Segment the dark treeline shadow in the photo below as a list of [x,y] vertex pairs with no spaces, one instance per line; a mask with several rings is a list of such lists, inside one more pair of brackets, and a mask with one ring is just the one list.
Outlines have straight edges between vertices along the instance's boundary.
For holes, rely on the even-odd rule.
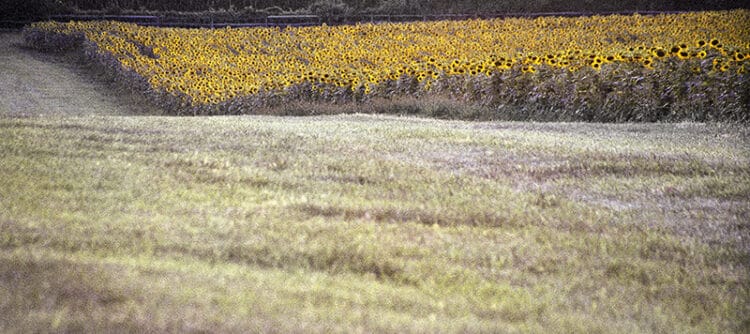
[[481,0],[214,0],[210,1],[200,0],[114,0],[5,0],[0,3],[0,21],[8,22],[17,21],[33,21],[47,19],[50,15],[95,13],[106,14],[172,12],[227,12],[239,16],[253,16],[275,14],[356,15],[363,14],[417,14],[424,15],[447,14],[482,14],[566,12],[599,13],[626,11],[679,11],[720,10],[740,8],[750,8],[750,0],[702,0],[690,1],[668,0],[594,0],[572,1],[524,0],[487,1]]

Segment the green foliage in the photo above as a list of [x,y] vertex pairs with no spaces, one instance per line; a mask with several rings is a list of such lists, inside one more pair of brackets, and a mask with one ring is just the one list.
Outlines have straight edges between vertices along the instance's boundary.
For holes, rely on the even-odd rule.
[[[680,61],[674,59],[658,64],[653,70],[634,64],[608,64],[602,70],[584,69],[574,72],[542,66],[536,73],[530,74],[511,72],[497,74],[490,78],[480,77],[466,79],[462,84],[453,83],[441,89],[452,97],[495,109],[499,118],[519,120],[556,120],[610,122],[655,121],[750,121],[750,112],[748,105],[750,94],[748,87],[750,76],[731,72],[723,73],[711,70],[711,60]],[[694,68],[700,68],[700,73],[694,73]]]
[[307,9],[310,13],[321,16],[325,17],[326,16],[347,15],[352,13],[352,9],[345,3],[341,0],[316,0],[315,2],[311,3]]
[[61,2],[74,8],[85,9],[102,9],[113,5],[123,9],[136,9],[194,11],[213,9],[245,8],[250,6],[254,8],[264,8],[276,6],[290,10],[306,8],[316,3],[339,3],[354,9],[358,12],[371,11],[381,8],[396,11],[395,13],[417,12],[422,13],[475,13],[498,12],[541,12],[556,11],[560,12],[579,11],[654,10],[687,10],[733,8],[744,5],[742,1],[732,0],[704,1],[693,1],[689,2],[679,1],[631,0],[617,1],[584,1],[562,2],[543,0],[522,1],[518,0],[492,1],[470,0],[453,1],[443,0],[286,0],[220,0],[208,1],[186,0],[163,0],[155,1],[133,0],[108,1],[94,0],[66,0]]
[[11,20],[40,20],[45,19],[48,15],[62,12],[70,9],[62,1],[56,0],[5,0],[0,3],[0,21]]
[[504,13],[639,11],[656,10],[712,10],[742,8],[748,8],[744,1],[736,0],[702,1],[665,1],[643,0],[607,1],[572,1],[565,2],[541,0],[524,1],[520,0],[492,1],[466,0],[457,1],[439,0],[263,0],[162,0],[156,1],[132,0],[105,1],[101,0],[7,0],[0,3],[0,21],[9,20],[43,20],[52,14],[89,14],[93,13],[122,14],[148,13],[153,14],[169,13],[174,16],[178,13],[189,16],[193,13],[199,13],[204,16],[216,11],[229,12],[228,17],[247,19],[251,15],[258,15],[307,12],[324,15],[359,14],[479,14]]

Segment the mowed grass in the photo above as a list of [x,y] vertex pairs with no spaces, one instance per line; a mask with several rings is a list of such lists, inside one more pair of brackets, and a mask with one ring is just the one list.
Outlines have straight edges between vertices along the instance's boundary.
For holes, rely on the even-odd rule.
[[732,128],[709,125],[621,125],[470,123],[355,115],[315,118],[234,117],[198,118],[113,117],[0,118],[1,269],[2,331],[97,331],[115,329],[158,331],[419,331],[740,332],[748,327],[748,197],[750,193],[747,142]]
[[[738,333],[750,331],[750,131],[744,126],[713,124],[595,124],[471,122],[365,115],[305,117],[188,117],[122,116],[120,109],[85,114],[44,112],[55,107],[39,103],[20,113],[3,111],[0,121],[0,332],[471,332]],[[75,95],[83,79],[74,72],[57,88]],[[7,89],[1,96],[9,100],[13,90]]]

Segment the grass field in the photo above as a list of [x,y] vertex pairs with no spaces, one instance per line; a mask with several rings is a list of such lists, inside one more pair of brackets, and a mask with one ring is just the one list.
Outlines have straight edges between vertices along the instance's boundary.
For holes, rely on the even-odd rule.
[[18,34],[1,34],[0,42],[0,332],[433,332],[740,333],[750,331],[750,130],[745,126],[721,124],[620,124],[465,122],[363,114],[313,117],[162,117],[94,77],[86,67],[59,57],[21,49]]

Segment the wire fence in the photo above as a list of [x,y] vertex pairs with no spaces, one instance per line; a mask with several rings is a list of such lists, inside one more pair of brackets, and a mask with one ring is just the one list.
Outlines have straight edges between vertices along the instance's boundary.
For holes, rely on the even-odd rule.
[[[556,12],[522,13],[463,14],[396,15],[380,14],[343,15],[322,16],[318,15],[275,15],[244,17],[236,17],[229,20],[224,16],[208,13],[204,15],[177,16],[155,15],[83,15],[77,14],[48,16],[47,20],[60,22],[79,21],[115,21],[132,23],[145,26],[195,28],[207,28],[212,29],[230,27],[293,27],[323,25],[348,25],[362,23],[390,23],[424,21],[460,20],[521,17],[530,18],[555,16],[572,17],[603,15],[654,15],[683,13],[683,11],[621,11],[617,12]],[[0,29],[20,29],[33,21],[0,21]]]

